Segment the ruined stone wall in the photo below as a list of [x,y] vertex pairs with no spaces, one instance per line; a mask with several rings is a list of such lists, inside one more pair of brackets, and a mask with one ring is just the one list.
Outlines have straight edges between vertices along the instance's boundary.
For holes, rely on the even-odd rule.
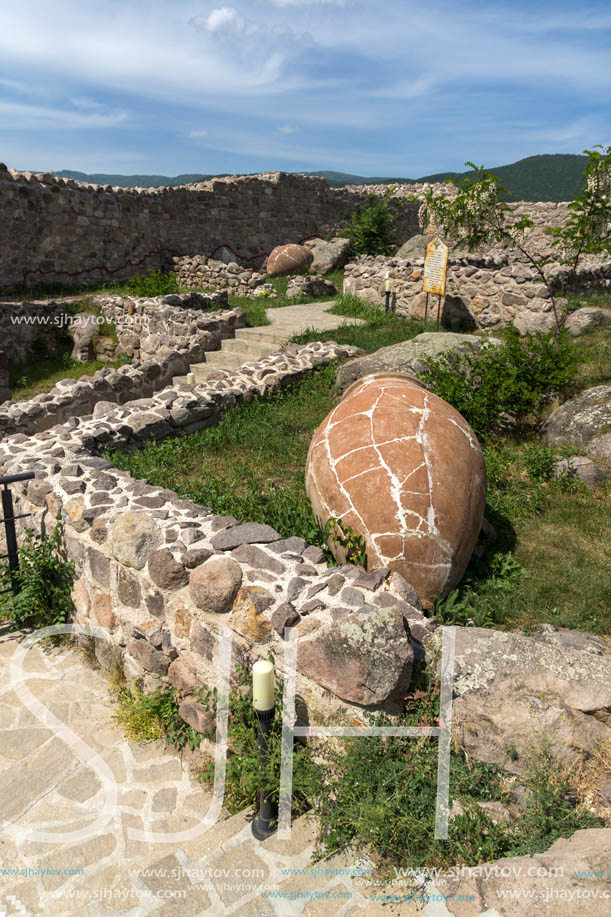
[[60,353],[62,348],[62,331],[65,336],[65,324],[66,304],[53,302],[43,303],[0,303],[0,339],[10,361],[14,365],[26,364],[29,360]]
[[[449,261],[445,296],[442,300],[441,312],[443,324],[453,330],[496,329],[512,323],[522,330],[550,330],[554,323],[549,292],[529,263],[506,252],[496,251]],[[364,256],[346,266],[343,289],[379,306],[384,306],[386,274],[390,276],[397,314],[423,320],[425,315],[426,295],[423,291],[423,261]],[[597,290],[611,287],[611,262],[591,260],[583,263],[578,272],[575,290]],[[569,278],[567,269],[558,264],[548,269],[554,276],[553,288],[561,290]],[[430,294],[428,319],[437,318],[438,297]]]
[[[109,406],[100,416],[78,418],[32,437],[15,435],[0,442],[0,472],[5,475],[34,470],[37,479],[13,486],[18,512],[33,512],[35,529],[50,531],[59,512],[64,520],[66,550],[77,569],[73,593],[78,623],[101,625],[109,630],[115,647],[119,647],[129,677],[141,679],[146,689],[156,688],[158,674],[167,677],[182,697],[181,714],[196,727],[204,712],[191,695],[204,681],[215,685],[219,628],[230,627],[234,635],[234,661],[251,662],[274,647],[281,652],[285,624],[296,625],[304,642],[320,636],[329,641],[333,622],[371,620],[370,616],[397,627],[396,633],[387,633],[384,645],[393,646],[398,639],[407,640],[404,619],[409,625],[416,647],[436,626],[405,599],[410,587],[387,570],[366,574],[352,566],[328,569],[322,551],[299,538],[282,539],[271,527],[221,516],[144,481],[136,481],[99,456],[109,446],[128,446],[217,423],[222,413],[235,404],[274,391],[313,368],[355,353],[356,348],[316,342],[301,346],[296,345],[228,374],[226,380],[167,388],[144,401]],[[329,692],[301,673],[296,686],[310,704],[329,706]],[[391,668],[373,681],[384,691],[393,690]],[[359,711],[351,704],[342,704],[343,710]],[[20,521],[21,530],[33,520]]]
[[[100,419],[115,406],[137,401],[141,407],[152,394],[172,384],[173,377],[186,374],[191,364],[201,362],[207,352],[220,349],[223,338],[233,337],[236,328],[245,326],[245,313],[243,309],[208,312],[170,305],[162,300],[172,298],[209,307],[216,299],[226,303],[226,295],[183,294],[175,296],[138,300],[117,296],[99,297],[97,301],[106,317],[116,322],[118,342],[115,346],[116,353],[130,354],[133,363],[115,368],[105,367],[88,377],[62,379],[48,392],[23,401],[6,401],[0,409],[0,438],[16,434],[32,435],[75,418],[90,415]],[[123,324],[120,319],[133,318],[133,323]]]
[[[90,185],[45,174],[13,173],[0,164],[0,251],[0,290],[27,288],[45,283],[82,284],[119,280],[166,265],[173,256],[200,254],[211,256],[228,247],[242,264],[257,268],[274,246],[334,232],[364,201],[363,195],[329,188],[325,180],[281,173],[219,179],[187,186],[150,189],[125,189]],[[401,242],[417,231],[417,205],[407,201],[399,221]]]
[[265,283],[265,274],[240,265],[235,262],[227,263],[201,255],[196,255],[191,257],[176,257],[172,259],[172,269],[176,274],[177,282],[180,287],[201,287],[212,290],[226,290],[236,295],[253,296],[257,287]]

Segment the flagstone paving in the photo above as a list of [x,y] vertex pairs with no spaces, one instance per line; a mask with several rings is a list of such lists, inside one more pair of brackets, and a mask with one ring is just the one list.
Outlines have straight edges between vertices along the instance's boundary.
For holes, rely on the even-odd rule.
[[[128,837],[128,828],[174,832],[197,825],[208,811],[212,793],[191,776],[177,751],[161,742],[140,743],[129,740],[113,720],[114,709],[104,675],[87,664],[78,648],[66,644],[50,649],[32,648],[24,660],[25,683],[36,697],[99,754],[112,771],[117,784],[117,807],[108,825],[81,840],[56,843],[8,836],[4,829],[7,821],[28,829],[60,834],[91,826],[104,807],[105,789],[92,767],[22,705],[9,680],[9,664],[19,636],[5,633],[0,639],[0,913],[12,914],[103,917],[110,914],[138,917],[149,914],[188,917],[205,914],[268,915],[351,915],[362,912],[390,914],[389,910],[371,902],[368,892],[346,873],[356,861],[356,856],[333,857],[315,866],[309,861],[314,847],[314,827],[303,817],[294,823],[291,841],[279,841],[275,836],[260,844],[252,837],[248,812],[228,817],[225,811],[210,830],[194,839],[176,844],[149,843]],[[266,891],[279,892],[287,897],[270,899],[262,896]],[[281,870],[306,870],[302,875],[291,877]],[[314,873],[316,866],[341,872]]]

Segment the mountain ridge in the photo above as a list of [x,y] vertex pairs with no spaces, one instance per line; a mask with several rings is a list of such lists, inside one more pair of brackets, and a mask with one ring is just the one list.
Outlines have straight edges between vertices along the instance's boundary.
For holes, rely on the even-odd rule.
[[[486,169],[497,176],[509,193],[503,196],[509,200],[547,201],[570,201],[583,190],[583,172],[587,162],[587,156],[574,154],[541,154],[521,159],[514,163]],[[227,176],[232,173],[209,174],[197,173],[186,173],[172,177],[160,175],[124,175],[100,173],[87,173],[71,170],[54,171],[57,176],[103,185],[108,184],[123,188],[142,187],[176,186]],[[327,170],[298,173],[325,178],[331,187],[343,187],[348,184],[362,185],[379,184],[410,184],[451,180],[459,181],[474,174],[472,170],[461,172],[446,171],[423,176],[419,178],[368,177]]]

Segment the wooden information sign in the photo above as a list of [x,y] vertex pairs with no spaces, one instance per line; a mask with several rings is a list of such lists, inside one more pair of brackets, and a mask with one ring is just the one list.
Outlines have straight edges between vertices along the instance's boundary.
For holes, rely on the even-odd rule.
[[423,291],[427,293],[432,293],[441,296],[445,295],[448,256],[449,248],[439,238],[435,237],[432,241],[427,244],[424,269]]

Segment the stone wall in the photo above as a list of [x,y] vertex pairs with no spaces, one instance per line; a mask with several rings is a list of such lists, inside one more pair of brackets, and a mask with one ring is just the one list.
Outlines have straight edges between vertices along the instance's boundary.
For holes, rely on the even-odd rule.
[[[165,265],[172,256],[202,254],[211,257],[223,249],[231,250],[239,262],[257,268],[274,246],[336,231],[364,201],[363,195],[330,188],[323,179],[280,173],[218,179],[187,186],[150,189],[126,189],[90,185],[50,175],[12,172],[0,163],[0,249],[3,254],[0,270],[0,290],[27,288],[43,283],[82,284],[119,280]],[[402,242],[417,230],[417,205],[407,201],[399,220]]]
[[45,355],[52,355],[60,353],[62,349],[62,330],[65,334],[65,323],[66,305],[58,302],[38,303],[25,302],[17,303],[0,302],[0,336],[11,363],[16,365],[25,364],[30,360]]
[[[245,312],[241,309],[208,312],[171,305],[166,300],[176,299],[206,307],[226,303],[226,295],[183,294],[179,296],[140,300],[113,296],[99,297],[97,301],[105,316],[116,323],[118,341],[116,351],[133,357],[133,363],[116,368],[104,367],[91,376],[59,381],[51,390],[26,401],[5,402],[0,409],[0,437],[18,433],[32,435],[74,418],[90,415],[101,418],[112,406],[135,402],[139,405],[154,393],[171,384],[174,376],[187,374],[191,364],[203,361],[206,352],[220,349],[222,339],[235,335],[235,329],[245,325]],[[132,324],[121,323],[127,318],[134,320]]]
[[[522,330],[549,330],[554,322],[549,292],[529,263],[506,252],[492,251],[482,255],[472,255],[450,260],[447,274],[446,295],[442,300],[441,312],[443,324],[453,330],[496,329],[513,323]],[[423,259],[409,261],[402,259],[364,256],[346,266],[343,289],[379,306],[385,304],[385,280],[388,272],[398,314],[422,320],[425,315],[426,295],[423,291]],[[611,262],[590,259],[579,268],[575,289],[580,290],[611,288]],[[563,289],[568,279],[568,271],[560,264],[547,268],[554,276],[554,291]],[[438,297],[430,295],[428,318],[432,320],[437,315]]]
[[[221,413],[237,403],[275,390],[315,367],[355,353],[356,348],[316,342],[304,346],[290,345],[283,352],[244,366],[221,381],[167,388],[149,398],[119,406],[109,404],[98,416],[78,418],[32,437],[17,434],[0,442],[0,471],[3,475],[35,470],[36,480],[14,486],[17,512],[33,512],[36,530],[50,531],[59,512],[64,520],[66,551],[77,567],[73,595],[79,623],[105,626],[122,654],[128,677],[141,679],[148,690],[156,686],[158,675],[166,676],[187,701],[180,711],[194,725],[203,712],[190,695],[202,683],[216,684],[218,628],[230,626],[234,634],[234,660],[250,662],[274,648],[281,652],[284,625],[297,625],[304,645],[319,637],[328,643],[343,620],[358,629],[367,620],[367,634],[383,641],[371,658],[385,663],[364,688],[363,703],[388,695],[405,674],[405,653],[424,654],[422,643],[436,626],[405,599],[411,596],[408,584],[386,570],[365,574],[356,567],[327,568],[322,551],[298,538],[283,539],[268,526],[252,523],[240,524],[231,517],[221,516],[117,469],[99,455],[108,445],[124,447],[217,423]],[[310,705],[330,705],[328,685],[300,672],[297,688]],[[397,642],[404,647],[399,665],[395,663]],[[358,712],[354,697],[342,707]],[[404,621],[412,631],[408,640]]]
[[250,268],[239,265],[233,261],[228,263],[201,255],[196,255],[189,257],[173,257],[172,262],[172,269],[176,274],[178,285],[182,287],[199,287],[212,290],[226,290],[236,295],[245,296],[253,296],[257,288],[265,283],[266,275]]

